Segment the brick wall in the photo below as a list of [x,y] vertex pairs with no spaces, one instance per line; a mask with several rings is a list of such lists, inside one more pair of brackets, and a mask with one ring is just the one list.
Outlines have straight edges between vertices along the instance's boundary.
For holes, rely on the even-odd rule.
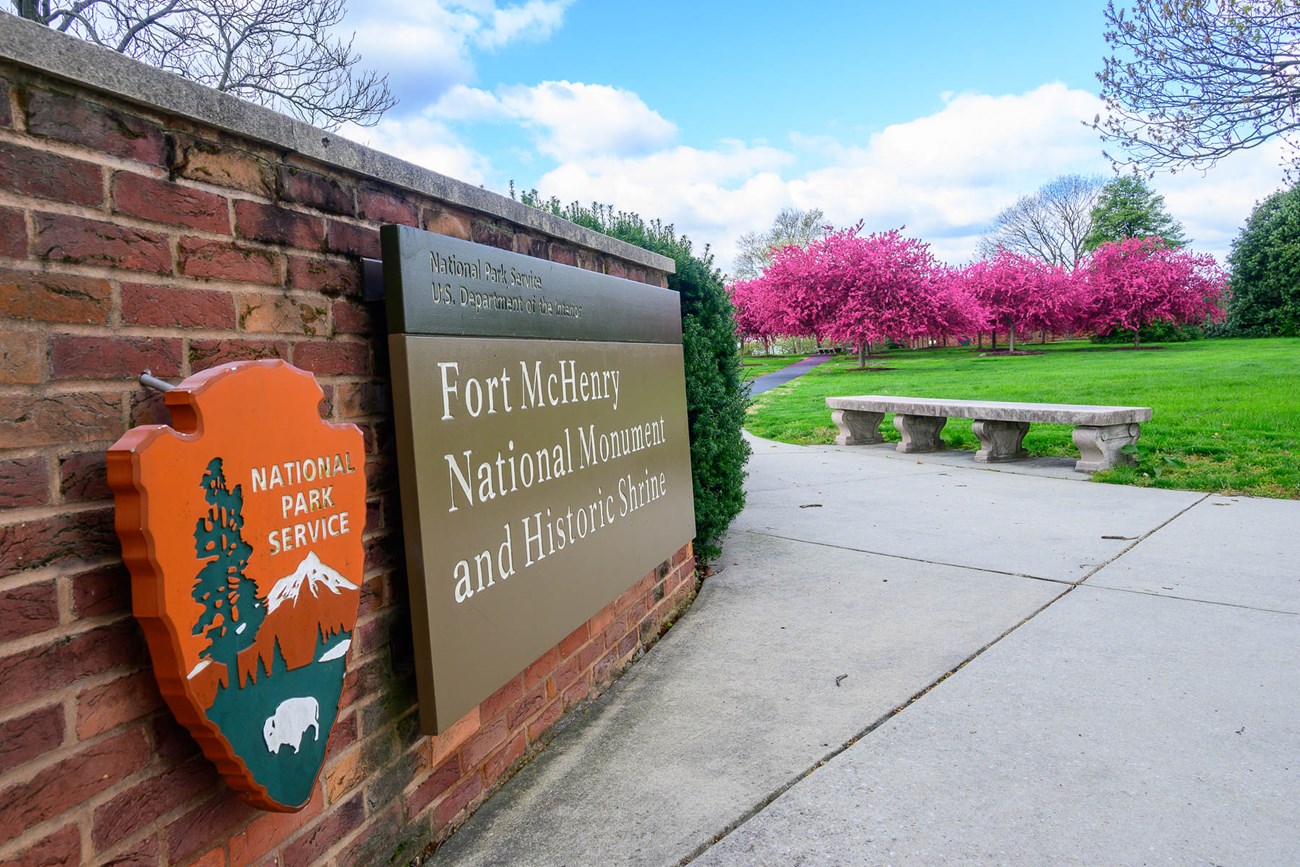
[[[203,865],[404,863],[450,831],[537,748],[566,710],[599,694],[693,597],[695,582],[689,546],[674,554],[438,738],[417,732],[382,307],[361,302],[359,257],[379,257],[378,224],[391,221],[664,286],[665,276],[642,263],[331,165],[154,107],[148,108],[5,61],[0,62],[0,866],[98,863]],[[105,480],[105,449],[130,426],[169,421],[159,397],[136,385],[143,369],[173,381],[224,361],[277,356],[316,374],[325,389],[324,416],[360,425],[369,450],[365,585],[340,713],[316,793],[300,814],[267,814],[246,806],[228,790],[160,700],[141,633],[130,613],[130,587],[112,527],[112,504]]]

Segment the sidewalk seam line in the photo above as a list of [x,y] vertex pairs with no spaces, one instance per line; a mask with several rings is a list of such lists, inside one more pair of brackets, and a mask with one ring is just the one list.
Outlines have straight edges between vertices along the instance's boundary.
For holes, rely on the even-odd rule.
[[1213,494],[1207,493],[1146,533],[1142,534],[1110,559],[1100,564],[1083,576],[1076,584],[1082,585],[1101,570],[1112,564],[1156,533],[1211,497]]
[[802,772],[773,791],[753,807],[679,861],[675,867],[683,867],[719,843],[749,820],[760,813],[786,792],[843,753],[891,719],[922,698],[996,644],[1075,590],[1079,584],[1065,584],[1063,591],[1011,626],[914,694],[904,702],[881,716]]
[[748,529],[748,533],[804,544],[841,550],[881,557],[944,567],[961,569],[1002,576],[1022,578],[1067,586],[1075,586],[1078,582],[1066,579],[1053,578],[1023,573],[1008,572],[984,567],[930,560],[903,555],[862,549],[832,543],[812,541],[778,534]]

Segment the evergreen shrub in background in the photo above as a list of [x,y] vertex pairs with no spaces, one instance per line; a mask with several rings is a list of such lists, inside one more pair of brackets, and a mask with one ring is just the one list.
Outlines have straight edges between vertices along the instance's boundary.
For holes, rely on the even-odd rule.
[[726,293],[722,273],[714,267],[712,254],[707,247],[697,255],[689,238],[677,236],[673,227],[601,204],[562,206],[557,198],[542,200],[535,190],[521,193],[520,202],[674,260],[677,272],[668,276],[668,287],[681,297],[686,390],[696,523],[695,554],[705,564],[718,557],[723,534],[744,505],[744,467],[751,450],[741,435],[748,398],[736,345],[734,311]]

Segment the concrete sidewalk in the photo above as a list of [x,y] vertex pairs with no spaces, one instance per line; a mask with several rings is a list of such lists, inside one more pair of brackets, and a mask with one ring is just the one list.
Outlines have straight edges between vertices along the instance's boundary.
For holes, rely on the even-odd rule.
[[900,456],[887,447],[793,447],[755,440],[747,506],[693,609],[614,688],[574,721],[433,856],[434,865],[673,865],[968,863],[1291,864],[1300,851],[1300,594],[1300,504],[1092,484],[1061,460],[977,468],[964,453]]

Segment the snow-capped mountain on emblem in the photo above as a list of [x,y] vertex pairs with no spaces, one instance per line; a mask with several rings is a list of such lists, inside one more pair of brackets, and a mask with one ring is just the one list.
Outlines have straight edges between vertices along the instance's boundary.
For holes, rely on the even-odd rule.
[[295,571],[277,581],[266,598],[268,614],[275,611],[285,601],[292,600],[296,606],[298,598],[304,587],[314,596],[320,597],[320,587],[338,596],[343,591],[354,591],[359,588],[338,572],[322,562],[312,550],[300,563]]
[[266,598],[266,618],[251,648],[240,660],[242,677],[259,677],[257,669],[272,671],[277,645],[287,667],[291,670],[311,663],[343,633],[350,633],[355,625],[359,586],[319,559],[315,552],[309,552],[293,572],[277,580]]

